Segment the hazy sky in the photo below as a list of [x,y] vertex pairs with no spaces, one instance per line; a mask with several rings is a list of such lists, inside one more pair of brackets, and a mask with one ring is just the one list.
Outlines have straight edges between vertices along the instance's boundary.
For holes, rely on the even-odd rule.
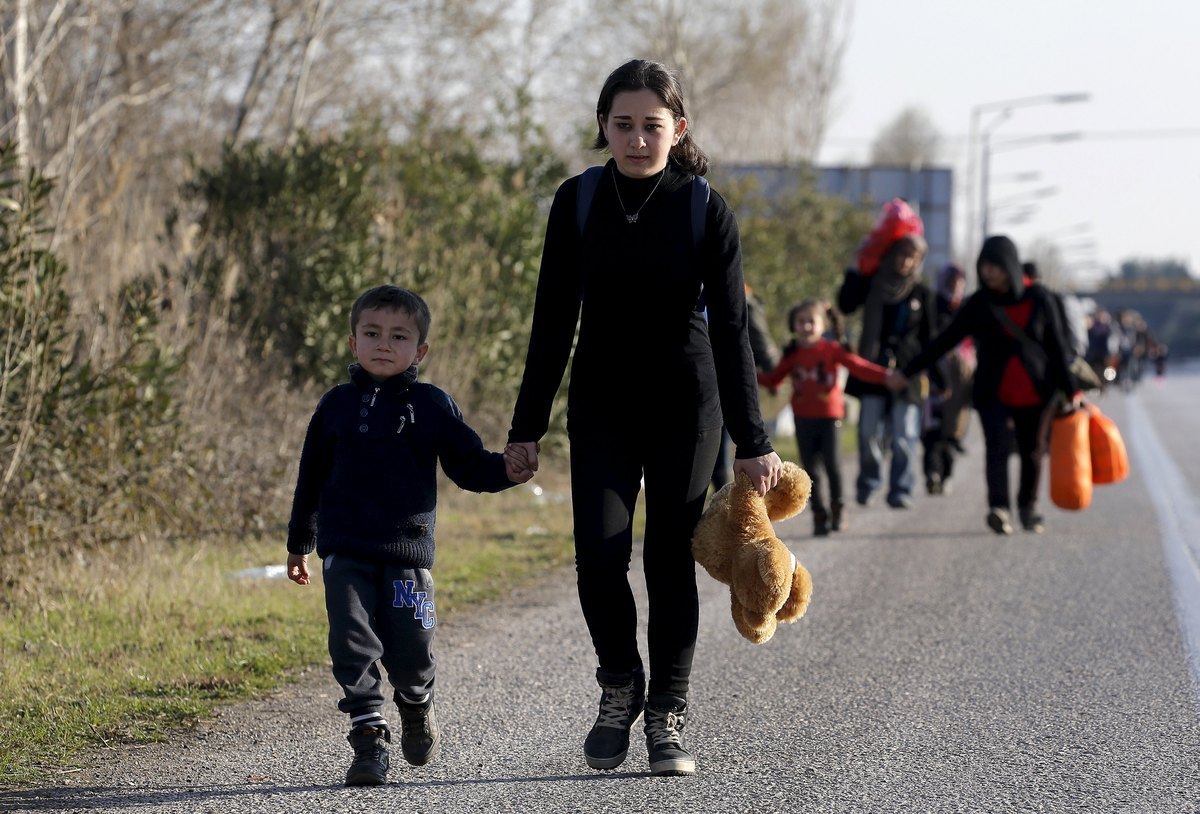
[[[906,106],[924,107],[943,136],[942,162],[956,169],[955,244],[965,247],[967,139],[973,108],[995,102],[1066,93],[1090,93],[1086,103],[1018,106],[1001,122],[995,110],[981,112],[980,125],[992,129],[991,201],[1006,204],[993,210],[990,232],[1006,232],[1023,248],[1040,239],[1056,241],[1081,281],[1110,270],[1129,257],[1179,258],[1200,276],[1200,0],[1006,0],[998,3],[981,0],[856,0],[841,82],[820,163],[865,163],[874,137]],[[1037,137],[1065,133],[1081,133],[1080,139],[1053,143]],[[1028,203],[1034,208],[1024,223],[1010,220]],[[980,227],[977,205],[970,246],[977,246]],[[1036,180],[1018,180],[1014,175],[1038,172]],[[1004,146],[1004,140],[1025,138],[1025,144]]]

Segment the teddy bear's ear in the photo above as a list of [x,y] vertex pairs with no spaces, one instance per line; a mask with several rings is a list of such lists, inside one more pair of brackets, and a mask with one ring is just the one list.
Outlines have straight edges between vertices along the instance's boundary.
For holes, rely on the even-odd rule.
[[806,506],[810,497],[812,486],[811,478],[802,468],[791,462],[785,462],[783,472],[776,486],[767,493],[765,500],[767,514],[772,521],[782,521],[799,514]]

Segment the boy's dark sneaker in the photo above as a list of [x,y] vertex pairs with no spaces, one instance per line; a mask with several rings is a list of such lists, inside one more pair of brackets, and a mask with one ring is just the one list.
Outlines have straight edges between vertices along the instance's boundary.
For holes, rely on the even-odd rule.
[[694,775],[696,770],[696,758],[684,747],[682,732],[686,722],[686,704],[662,705],[651,703],[645,709],[645,730],[651,775],[662,776],[681,776]]
[[986,518],[987,525],[997,534],[1006,535],[1011,535],[1013,530],[1008,509],[993,506],[990,510]]
[[386,726],[361,726],[352,730],[347,738],[356,755],[346,775],[345,786],[377,786],[386,782],[386,776],[390,763],[389,756],[385,744],[391,741],[390,732]]
[[825,510],[817,509],[813,509],[814,532],[814,536],[826,536],[830,533],[829,515]]
[[595,769],[614,769],[623,762],[628,752],[630,729],[642,714],[645,703],[645,687],[644,674],[638,671],[628,680],[610,684],[600,679],[601,695],[598,716],[584,742],[584,757],[588,766]]
[[1034,506],[1023,506],[1019,508],[1019,518],[1023,529],[1028,532],[1038,534],[1044,532],[1044,518],[1038,514]]
[[435,717],[432,691],[424,703],[410,703],[399,697],[396,698],[401,720],[401,748],[403,756],[408,763],[415,766],[423,766],[435,758],[439,750],[440,733]]
[[829,526],[831,531],[837,532],[848,528],[848,521],[844,509],[844,502],[840,500],[831,502],[830,509]]

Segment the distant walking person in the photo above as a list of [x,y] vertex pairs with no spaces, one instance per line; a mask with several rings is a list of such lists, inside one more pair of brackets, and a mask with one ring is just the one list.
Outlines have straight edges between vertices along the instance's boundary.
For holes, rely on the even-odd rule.
[[[932,495],[946,494],[950,491],[956,456],[963,452],[962,442],[969,427],[972,377],[975,364],[975,354],[972,340],[968,337],[935,364],[940,380],[938,387],[933,387],[925,401],[922,425],[923,467],[927,492]],[[939,331],[948,325],[964,300],[966,287],[966,274],[957,264],[949,263],[938,271],[936,283],[936,326]]]
[[[884,384],[889,369],[870,362],[849,351],[839,342],[825,337],[827,325],[836,321],[831,306],[823,301],[808,298],[792,308],[788,320],[794,339],[786,348],[784,357],[773,371],[758,376],[759,384],[774,389],[786,378],[792,383],[791,405],[795,419],[797,444],[802,466],[812,480],[811,503],[815,537],[846,528],[839,447],[839,428],[845,412],[839,373],[845,367],[867,383]],[[828,502],[823,493],[822,470],[828,482]]]
[[[613,153],[594,187],[586,224],[578,224],[582,177],[570,178],[559,188],[549,214],[527,359],[505,453],[518,467],[538,468],[537,442],[547,431],[553,399],[564,375],[578,327],[567,404],[577,580],[581,604],[598,660],[599,714],[583,745],[584,760],[594,769],[615,769],[627,756],[630,729],[643,713],[649,768],[653,775],[691,775],[697,765],[682,736],[689,714],[689,690],[700,608],[690,539],[704,507],[724,424],[736,446],[734,474],[745,473],[761,495],[777,482],[784,466],[771,446],[760,414],[755,369],[749,342],[740,239],[734,215],[723,198],[702,179],[709,162],[691,138],[679,79],[660,63],[632,59],[607,76],[595,107],[596,147]],[[643,561],[648,598],[648,680],[638,645],[637,611],[628,575],[632,552],[634,511],[643,475],[646,489]]]
[[1078,402],[1077,386],[1069,370],[1065,336],[1057,308],[1047,290],[1024,277],[1016,245],[1005,236],[991,236],[984,242],[976,265],[980,285],[930,346],[889,377],[900,383],[924,370],[970,335],[974,341],[978,362],[974,376],[973,401],[984,430],[988,508],[986,524],[999,535],[1013,533],[1008,471],[1011,440],[1014,436],[1020,461],[1020,479],[1016,502],[1022,527],[1028,532],[1041,533],[1045,522],[1037,507],[1041,468],[1038,439],[1043,412],[1056,393],[1062,393],[1068,401]]
[[[903,367],[923,349],[934,333],[935,304],[931,290],[920,280],[921,266],[928,247],[921,236],[913,233],[894,241],[884,253],[878,270],[870,276],[853,269],[848,270],[838,295],[837,308],[846,315],[862,309],[862,326],[857,355],[884,367]],[[859,431],[859,472],[856,484],[856,501],[865,506],[883,483],[884,442],[890,437],[891,462],[887,487],[887,505],[899,509],[912,508],[917,450],[919,445],[923,381],[913,379],[903,390],[893,392],[882,385],[869,383],[851,374],[845,392],[860,399]]]
[[402,754],[411,765],[425,765],[437,755],[440,736],[434,713],[435,662],[432,647],[436,625],[435,594],[432,575],[438,461],[449,478],[462,487],[476,492],[497,492],[533,477],[532,471],[508,467],[501,453],[487,451],[450,396],[433,385],[417,382],[417,367],[427,353],[431,316],[424,299],[407,290],[386,284],[363,292],[351,309],[349,346],[356,363],[349,366],[350,381],[330,389],[319,401],[304,440],[287,538],[288,578],[304,586],[311,580],[307,557],[315,550],[322,559],[332,667],[344,696],[337,706],[350,717],[349,741],[356,755],[344,781],[351,786],[383,784],[389,767],[390,728],[383,711],[385,700],[378,663],[385,667],[400,714]]

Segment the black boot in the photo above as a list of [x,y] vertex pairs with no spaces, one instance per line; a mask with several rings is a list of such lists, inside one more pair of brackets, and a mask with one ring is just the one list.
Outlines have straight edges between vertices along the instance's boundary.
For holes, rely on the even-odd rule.
[[386,775],[390,764],[389,757],[385,744],[391,741],[390,732],[386,726],[361,726],[352,730],[347,738],[355,753],[355,757],[346,775],[345,786],[377,786],[386,782]]
[[440,741],[440,732],[435,718],[433,695],[431,691],[424,703],[410,703],[397,694],[396,699],[401,719],[401,747],[403,756],[408,763],[415,766],[424,766],[436,757]]
[[829,514],[823,509],[818,509],[814,508],[813,512],[814,532],[814,536],[826,536],[830,533]]
[[841,531],[848,528],[848,522],[844,510],[844,501],[840,500],[831,501],[830,512],[830,521],[829,526],[831,531]]
[[645,680],[643,672],[639,671],[627,676],[597,674],[602,693],[599,705],[599,714],[584,743],[584,758],[589,767],[596,769],[612,769],[620,765],[627,755],[630,730],[642,713],[645,703]]
[[687,718],[686,703],[661,704],[652,701],[645,709],[645,730],[651,774],[658,776],[694,775],[696,771],[695,756],[687,750],[683,742],[683,731]]

